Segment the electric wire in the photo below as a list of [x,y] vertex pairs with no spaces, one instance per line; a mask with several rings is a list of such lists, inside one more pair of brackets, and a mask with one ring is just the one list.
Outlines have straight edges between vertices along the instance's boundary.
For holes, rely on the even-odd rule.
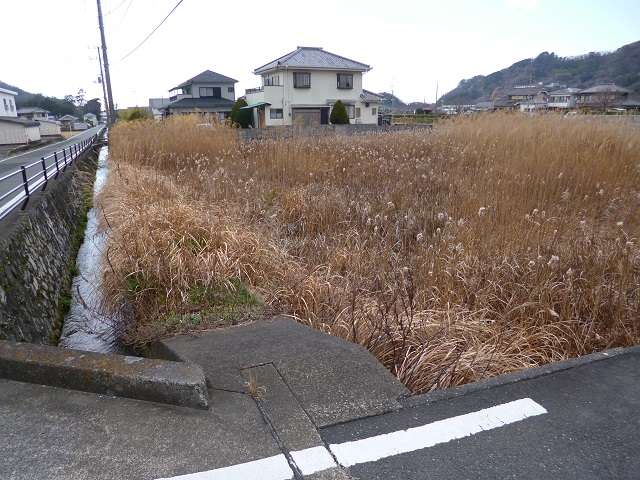
[[122,2],[117,6],[109,12],[105,14],[103,14],[103,18],[107,16],[115,11],[126,2],[126,0],[122,0]]
[[179,0],[179,1],[176,5],[155,29],[137,46],[130,52],[117,62],[120,62],[124,60],[133,53],[149,39],[160,27],[169,17],[177,8],[183,1],[184,0]]

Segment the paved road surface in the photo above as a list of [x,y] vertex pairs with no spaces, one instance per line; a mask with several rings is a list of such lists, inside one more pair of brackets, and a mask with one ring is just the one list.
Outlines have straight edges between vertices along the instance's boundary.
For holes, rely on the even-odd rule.
[[[357,346],[291,322],[276,319],[197,336],[167,340],[165,356],[201,364],[210,383],[211,410],[207,411],[79,392],[0,379],[0,479],[226,479],[364,479],[639,479],[640,471],[640,347],[611,351],[436,393],[412,397]],[[257,386],[258,398],[248,395],[247,384]]]

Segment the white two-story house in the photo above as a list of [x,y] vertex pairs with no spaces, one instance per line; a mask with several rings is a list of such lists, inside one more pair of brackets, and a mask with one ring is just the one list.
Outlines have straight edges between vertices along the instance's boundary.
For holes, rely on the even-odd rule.
[[169,103],[158,108],[166,116],[178,114],[216,114],[222,120],[228,116],[235,101],[235,86],[236,80],[214,72],[207,70],[170,90]]
[[262,77],[262,87],[246,90],[245,98],[249,108],[253,110],[254,119],[253,124],[258,127],[299,124],[304,125],[329,124],[330,111],[335,103],[340,99],[345,106],[350,118],[350,123],[378,124],[378,105],[384,98],[363,89],[363,74],[371,70],[370,66],[323,50],[322,48],[298,47],[296,50],[255,69],[253,73]]
[[18,117],[15,99],[18,93],[4,88],[0,88],[0,145],[22,144],[26,144],[33,141],[38,141],[41,139],[40,134],[39,123],[35,121]]

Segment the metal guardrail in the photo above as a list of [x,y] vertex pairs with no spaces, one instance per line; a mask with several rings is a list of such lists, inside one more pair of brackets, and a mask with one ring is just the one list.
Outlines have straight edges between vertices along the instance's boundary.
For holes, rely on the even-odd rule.
[[0,187],[9,185],[9,190],[0,195],[0,219],[2,219],[41,188],[44,189],[49,181],[57,178],[58,174],[65,171],[69,166],[95,143],[99,136],[100,132],[91,137],[64,148],[27,165],[20,166],[20,168],[0,178]]

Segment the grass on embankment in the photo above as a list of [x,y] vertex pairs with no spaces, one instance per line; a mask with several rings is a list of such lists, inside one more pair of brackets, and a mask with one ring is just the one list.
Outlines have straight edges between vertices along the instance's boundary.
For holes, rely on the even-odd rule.
[[614,347],[637,344],[640,337],[640,218],[640,134],[625,123],[603,123],[589,117],[572,118],[492,114],[460,117],[440,124],[432,130],[316,139],[279,139],[241,143],[227,126],[198,127],[199,119],[178,116],[163,123],[122,123],[110,133],[111,172],[99,201],[110,230],[105,259],[105,290],[111,306],[127,313],[126,341],[141,344],[162,335],[240,322],[263,311],[288,314],[309,325],[365,346],[410,389],[421,393]]

